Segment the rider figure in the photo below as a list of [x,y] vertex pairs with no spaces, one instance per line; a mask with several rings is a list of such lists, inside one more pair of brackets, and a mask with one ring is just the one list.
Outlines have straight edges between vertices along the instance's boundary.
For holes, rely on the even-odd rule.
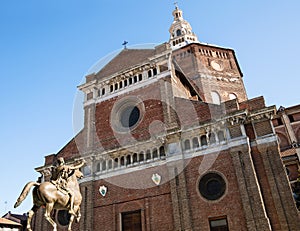
[[57,189],[65,193],[66,192],[70,197],[70,208],[69,213],[72,215],[76,215],[74,209],[74,193],[69,188],[67,184],[68,182],[68,178],[69,178],[72,171],[81,168],[84,164],[84,162],[83,162],[76,166],[70,165],[66,165],[63,158],[61,156],[57,161],[57,165],[54,170],[51,177],[51,181],[55,186],[56,184]]

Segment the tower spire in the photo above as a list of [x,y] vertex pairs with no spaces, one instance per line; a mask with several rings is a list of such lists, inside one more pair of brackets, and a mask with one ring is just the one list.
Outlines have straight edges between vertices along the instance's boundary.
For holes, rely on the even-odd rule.
[[170,34],[170,38],[169,42],[171,46],[172,49],[177,49],[181,47],[190,43],[195,43],[199,42],[197,36],[192,32],[192,28],[190,24],[183,18],[183,14],[182,10],[178,7],[178,3],[176,2],[173,4],[175,5],[175,9],[172,13],[174,18],[173,22],[169,30]]

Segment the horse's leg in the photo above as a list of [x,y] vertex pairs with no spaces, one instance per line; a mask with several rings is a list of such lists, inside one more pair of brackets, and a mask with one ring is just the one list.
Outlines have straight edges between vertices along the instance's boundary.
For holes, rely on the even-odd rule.
[[72,214],[70,217],[69,223],[68,226],[68,231],[71,231],[72,229],[72,224],[75,216]]
[[53,231],[57,231],[57,225],[53,220],[51,217],[51,212],[54,206],[54,203],[47,203],[46,206],[45,213],[44,215],[46,219],[53,227]]
[[81,217],[80,206],[77,211],[77,213],[76,222],[79,223]]
[[[79,222],[80,216],[81,218],[80,207],[78,206],[74,206],[74,211],[76,215],[76,222]],[[71,231],[72,229],[72,224],[74,220],[75,216],[71,214],[70,221],[69,219],[68,231]]]
[[30,211],[28,213],[27,225],[27,229],[28,231],[32,231],[31,226],[31,224],[32,218],[34,214],[38,209],[39,207],[35,205],[34,205]]

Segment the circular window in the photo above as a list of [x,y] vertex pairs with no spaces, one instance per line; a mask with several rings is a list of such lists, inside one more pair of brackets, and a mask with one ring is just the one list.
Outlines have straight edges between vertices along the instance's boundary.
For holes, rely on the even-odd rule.
[[226,183],[221,175],[220,175],[216,173],[208,173],[201,178],[199,182],[199,190],[201,195],[205,198],[209,200],[216,200],[220,198],[224,195],[226,188]]
[[143,102],[138,97],[130,96],[129,97],[125,97],[115,103],[111,112],[111,120],[110,118],[111,125],[114,130],[118,132],[122,132],[126,133],[129,132],[135,128],[139,123],[142,119],[145,110]]
[[121,125],[126,128],[128,128],[132,127],[139,121],[140,115],[140,111],[137,106],[129,106],[122,110],[120,118]]
[[59,210],[57,214],[57,219],[58,223],[62,226],[67,226],[69,224],[70,218],[71,216],[67,210]]

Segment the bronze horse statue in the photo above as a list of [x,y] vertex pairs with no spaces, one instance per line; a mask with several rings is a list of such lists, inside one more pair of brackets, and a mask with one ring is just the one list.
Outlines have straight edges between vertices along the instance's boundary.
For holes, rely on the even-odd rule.
[[[42,183],[34,182],[30,182],[26,184],[18,199],[14,206],[15,208],[20,205],[27,196],[32,186],[34,186],[32,193],[33,197],[33,206],[28,213],[27,230],[32,231],[31,226],[31,221],[34,214],[41,206],[45,207],[45,213],[44,215],[46,219],[53,227],[53,231],[57,231],[57,225],[51,217],[51,213],[53,209],[62,210],[70,210],[70,196],[57,188],[53,183],[47,181]],[[80,191],[79,184],[77,180],[78,178],[82,178],[83,176],[82,172],[78,169],[74,169],[69,171],[69,177],[67,183],[67,187],[73,192],[74,196],[74,209],[75,215],[71,214],[68,226],[68,231],[71,231],[71,227],[74,219],[76,216],[76,221],[79,222],[81,215],[80,210],[80,206],[82,201],[82,197]]]

